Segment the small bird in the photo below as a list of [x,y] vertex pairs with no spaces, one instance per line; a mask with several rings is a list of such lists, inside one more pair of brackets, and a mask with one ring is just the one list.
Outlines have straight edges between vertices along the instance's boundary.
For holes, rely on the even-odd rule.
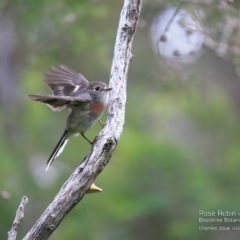
[[88,140],[84,134],[93,126],[98,122],[108,104],[109,98],[109,91],[112,90],[106,83],[98,81],[89,82],[83,75],[65,66],[61,66],[57,67],[53,67],[49,70],[47,72],[45,76],[45,82],[52,91],[54,95],[46,95],[32,94],[27,96],[29,100],[47,104],[53,111],[61,111],[67,108],[70,109],[70,113],[68,117],[65,130],[57,145],[50,156],[47,162],[46,172],[54,160],[54,159],[60,155],[69,139],[71,136],[80,134],[91,144],[93,143]]

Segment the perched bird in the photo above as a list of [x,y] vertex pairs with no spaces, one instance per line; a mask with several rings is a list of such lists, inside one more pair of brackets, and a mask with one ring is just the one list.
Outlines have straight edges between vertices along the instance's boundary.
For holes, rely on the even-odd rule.
[[92,143],[85,137],[84,133],[88,131],[99,120],[107,106],[109,98],[109,91],[111,90],[106,83],[98,81],[89,82],[82,74],[76,72],[65,66],[58,67],[53,67],[45,74],[45,82],[52,91],[54,95],[45,95],[33,94],[27,96],[29,100],[47,104],[53,111],[60,111],[68,108],[70,109],[70,113],[68,117],[65,130],[57,145],[48,160],[46,170],[46,172],[56,157],[58,157],[63,150],[69,138],[73,135],[77,135],[80,133],[91,145]]

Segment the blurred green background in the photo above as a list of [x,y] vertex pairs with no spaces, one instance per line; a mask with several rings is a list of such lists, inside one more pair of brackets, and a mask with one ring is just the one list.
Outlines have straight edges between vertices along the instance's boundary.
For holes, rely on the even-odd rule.
[[[144,1],[138,28],[133,45],[134,58],[129,67],[126,113],[126,121],[123,134],[110,162],[94,183],[104,189],[102,193],[88,195],[70,212],[50,238],[54,240],[77,239],[120,240],[165,239],[239,239],[240,231],[200,231],[199,226],[240,226],[240,224],[200,224],[198,210],[212,211],[224,210],[240,212],[240,186],[240,99],[239,58],[240,34],[236,28],[229,38],[227,53],[223,56],[205,46],[201,57],[194,64],[186,65],[176,68],[170,66],[154,52],[149,33],[151,22],[155,15],[164,8],[164,1],[149,1]],[[46,161],[62,133],[68,112],[55,112],[43,105],[27,101],[25,95],[29,93],[51,93],[42,82],[45,71],[51,66],[64,64],[81,73],[91,80],[109,81],[114,46],[119,17],[124,1],[99,0],[83,1],[52,0],[48,1],[36,0],[32,1],[2,0],[0,4],[0,157],[0,239],[6,239],[22,196],[26,195],[29,199],[24,218],[20,226],[18,239],[24,236],[52,200],[68,177],[88,153],[90,146],[82,137],[72,138],[64,152],[54,163],[48,172],[44,172]],[[233,18],[239,10],[238,1],[226,6],[216,1],[209,5],[188,3],[181,6],[190,13],[200,7],[205,16],[200,24],[208,29],[215,29],[212,38],[218,41],[226,19]],[[92,140],[101,129],[99,124],[86,134]],[[169,1],[179,7],[179,1]],[[230,51],[234,46],[236,51]]]

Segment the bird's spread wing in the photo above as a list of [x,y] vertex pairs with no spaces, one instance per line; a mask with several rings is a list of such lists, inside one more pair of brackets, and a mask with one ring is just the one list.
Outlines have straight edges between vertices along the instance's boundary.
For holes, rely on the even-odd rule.
[[87,87],[89,85],[89,81],[81,74],[77,73],[73,70],[65,66],[60,65],[62,66],[57,67],[53,67],[49,70],[47,72],[45,76],[45,82],[48,86],[53,92],[54,95],[59,96],[71,96],[75,95],[76,97],[76,93]]
[[29,95],[27,96],[30,101],[35,101],[47,104],[52,110],[56,111],[60,111],[65,109],[71,105],[73,104],[76,105],[85,104],[89,102],[91,100],[89,95],[85,94],[82,94],[81,97],[76,97],[62,96],[48,95],[44,95],[32,94],[34,95]]

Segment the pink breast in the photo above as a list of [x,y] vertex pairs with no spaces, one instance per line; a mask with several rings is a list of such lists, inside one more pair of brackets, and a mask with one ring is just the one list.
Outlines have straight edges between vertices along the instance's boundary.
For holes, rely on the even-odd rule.
[[97,114],[99,114],[103,112],[105,107],[104,106],[103,104],[97,103],[92,103],[90,107],[91,111]]

